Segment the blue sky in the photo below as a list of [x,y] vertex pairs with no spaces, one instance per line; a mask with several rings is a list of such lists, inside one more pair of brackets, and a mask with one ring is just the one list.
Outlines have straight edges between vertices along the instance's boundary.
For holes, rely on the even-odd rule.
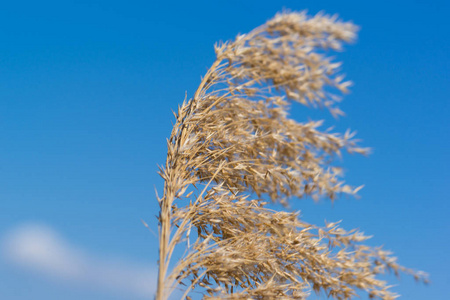
[[332,204],[326,201],[316,204],[309,200],[294,201],[293,209],[300,210],[307,221],[315,223],[342,220],[345,228],[357,228],[374,237],[370,242],[394,251],[403,265],[430,272],[432,284],[428,286],[418,285],[405,275],[394,290],[403,295],[402,299],[449,299],[450,271],[450,234],[448,185],[450,181],[449,148],[450,43],[449,4],[445,1],[236,1],[77,1],[11,1],[2,4],[0,11],[0,123],[0,298],[13,300],[36,299],[151,299],[157,256],[157,238],[140,223],[144,219],[155,233],[158,207],[154,194],[154,187],[161,191],[163,183],[156,173],[158,164],[164,164],[166,149],[165,139],[170,134],[173,109],[182,102],[186,91],[190,97],[214,58],[213,44],[217,41],[230,39],[261,24],[282,9],[334,12],[361,26],[359,40],[337,56],[344,64],[344,73],[356,84],[340,106],[348,115],[336,122],[326,112],[294,108],[293,116],[300,121],[309,117],[326,120],[326,125],[336,125],[337,130],[356,129],[364,145],[375,149],[369,157],[343,156],[347,181],[354,185],[366,184],[359,200],[343,198]]

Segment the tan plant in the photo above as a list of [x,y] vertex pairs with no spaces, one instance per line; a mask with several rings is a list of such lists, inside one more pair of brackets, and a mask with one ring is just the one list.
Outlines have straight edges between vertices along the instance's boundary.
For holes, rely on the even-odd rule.
[[[350,83],[337,73],[341,64],[333,61],[326,54],[331,50],[341,50],[342,43],[355,40],[357,29],[355,25],[321,14],[309,18],[305,13],[280,13],[265,24],[244,35],[237,36],[235,40],[214,46],[217,58],[202,80],[192,99],[183,103],[175,115],[176,121],[168,143],[167,161],[160,174],[164,180],[164,194],[160,199],[159,231],[160,241],[157,300],[166,300],[175,289],[184,286],[183,299],[190,299],[189,295],[194,289],[206,299],[305,299],[311,291],[322,292],[333,299],[351,299],[360,290],[366,291],[370,298],[392,299],[396,296],[388,290],[387,283],[376,276],[387,271],[411,273],[417,278],[423,276],[399,265],[389,252],[361,244],[367,237],[355,230],[346,231],[333,222],[320,227],[303,222],[295,212],[275,211],[267,207],[268,201],[287,205],[289,198],[310,196],[315,199],[326,197],[333,200],[342,193],[354,194],[358,191],[342,181],[339,168],[333,166],[333,159],[342,150],[364,154],[368,151],[359,147],[350,132],[343,134],[320,130],[321,121],[299,123],[288,117],[290,102],[298,102],[307,106],[327,108],[335,117],[342,114],[337,105],[339,98],[336,94],[346,92]],[[173,263],[171,259],[177,246],[185,249],[182,258]]]

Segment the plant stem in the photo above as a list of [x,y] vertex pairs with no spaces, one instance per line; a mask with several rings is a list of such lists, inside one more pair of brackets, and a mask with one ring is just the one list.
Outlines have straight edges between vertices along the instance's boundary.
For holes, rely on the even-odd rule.
[[[173,135],[170,140],[172,142],[174,147],[173,152],[169,150],[166,161],[166,166],[164,191],[164,195],[161,201],[161,210],[159,220],[160,224],[159,231],[159,267],[157,285],[156,300],[165,300],[168,298],[166,282],[167,273],[170,260],[170,253],[172,252],[169,248],[171,229],[172,204],[175,199],[176,191],[179,188],[176,177],[180,170],[178,170],[181,164],[177,163],[178,159],[178,149],[179,145],[178,140],[184,140],[184,136],[187,132],[184,127],[175,141],[171,139],[175,137]],[[201,82],[194,95],[194,98],[190,101],[197,101],[200,96],[203,89],[222,60],[218,58],[213,64]],[[184,124],[176,124],[175,126],[185,127]],[[190,113],[193,111],[194,107],[192,107]]]

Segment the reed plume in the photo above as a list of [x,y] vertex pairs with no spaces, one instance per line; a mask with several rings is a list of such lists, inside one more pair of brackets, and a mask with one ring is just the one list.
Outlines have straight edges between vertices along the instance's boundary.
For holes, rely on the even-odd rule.
[[[352,42],[356,36],[357,27],[351,23],[339,21],[337,17],[320,14],[310,18],[303,13],[280,13],[271,20],[247,34],[237,36],[235,40],[215,45],[216,60],[203,78],[192,99],[183,103],[175,114],[176,121],[167,143],[168,151],[165,167],[159,171],[164,181],[164,195],[158,199],[161,210],[159,216],[159,272],[156,300],[166,300],[176,288],[184,287],[183,299],[191,299],[191,293],[196,290],[206,299],[305,299],[312,292],[323,293],[334,299],[351,299],[360,290],[366,291],[370,298],[391,299],[396,297],[378,275],[388,271],[409,273],[418,278],[423,275],[400,266],[389,252],[360,243],[369,238],[355,230],[345,231],[337,223],[330,223],[320,227],[302,221],[296,212],[270,210],[266,204],[273,202],[287,205],[290,199],[307,197],[334,199],[342,194],[354,194],[359,190],[344,183],[339,168],[333,165],[334,159],[342,151],[365,154],[367,149],[359,147],[351,132],[342,134],[320,129],[322,121],[297,122],[289,117],[288,110],[293,101],[307,106],[326,108],[335,116],[344,114],[338,109],[339,95],[346,92],[350,83],[339,74],[340,64],[327,56],[330,51],[341,50],[343,42]],[[180,260],[172,261],[176,246],[186,250]]]

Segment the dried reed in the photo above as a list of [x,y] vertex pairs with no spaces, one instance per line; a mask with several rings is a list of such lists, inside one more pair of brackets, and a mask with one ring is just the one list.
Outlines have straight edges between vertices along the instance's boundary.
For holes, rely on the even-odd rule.
[[[389,291],[387,283],[376,276],[387,271],[411,273],[417,278],[423,276],[399,265],[389,252],[360,244],[368,238],[355,230],[346,231],[334,223],[321,227],[308,224],[299,219],[298,213],[269,210],[266,204],[271,201],[286,204],[289,198],[310,196],[316,199],[323,197],[334,199],[341,193],[354,194],[359,190],[345,184],[340,177],[340,169],[332,165],[333,157],[342,150],[364,154],[368,151],[358,146],[351,132],[341,134],[318,130],[322,123],[315,121],[299,123],[287,117],[291,101],[314,107],[326,107],[335,117],[342,114],[337,105],[339,93],[345,93],[350,84],[338,73],[341,64],[326,56],[329,50],[341,50],[342,44],[355,39],[357,26],[323,14],[309,17],[304,13],[283,13],[247,34],[237,36],[234,41],[215,45],[217,58],[202,80],[192,99],[184,102],[175,115],[176,121],[168,143],[167,162],[159,173],[165,181],[163,198],[158,198],[161,209],[159,220],[160,249],[159,254],[159,273],[156,300],[165,300],[181,284],[186,286],[183,299],[191,299],[189,295],[195,288],[206,299],[305,299],[311,291],[322,292],[333,299],[351,299],[360,290],[366,291],[370,298],[394,299],[395,295]],[[175,247],[182,245],[186,250],[181,260],[171,262]]]

